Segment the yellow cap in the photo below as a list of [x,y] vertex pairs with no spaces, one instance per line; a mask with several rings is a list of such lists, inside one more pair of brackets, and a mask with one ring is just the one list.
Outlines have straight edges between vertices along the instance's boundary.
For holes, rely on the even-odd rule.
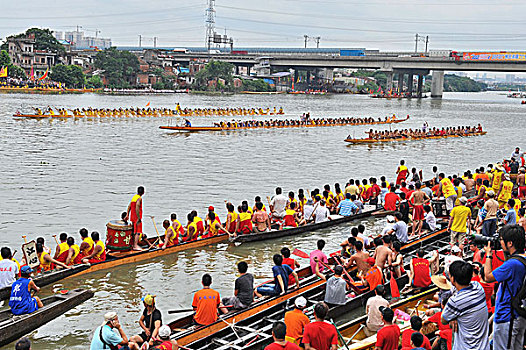
[[146,305],[151,306],[153,305],[155,296],[153,296],[149,294],[147,295],[143,298],[142,299],[142,300]]

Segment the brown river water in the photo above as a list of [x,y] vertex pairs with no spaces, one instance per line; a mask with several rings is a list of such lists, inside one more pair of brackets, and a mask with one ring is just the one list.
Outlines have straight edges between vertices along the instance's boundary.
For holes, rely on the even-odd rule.
[[[209,205],[214,205],[221,219],[225,218],[224,200],[253,202],[254,197],[272,195],[277,185],[286,191],[317,187],[338,182],[343,186],[348,179],[385,175],[392,181],[399,159],[406,159],[408,166],[424,169],[424,177],[430,177],[433,164],[446,173],[456,173],[508,157],[516,146],[524,146],[526,107],[516,100],[497,93],[446,93],[443,100],[380,100],[351,95],[314,96],[274,95],[199,96],[182,94],[170,95],[111,96],[94,94],[62,95],[0,94],[0,245],[20,250],[23,235],[34,238],[41,234],[54,247],[52,235],[67,232],[78,240],[78,230],[82,227],[101,232],[105,237],[105,223],[119,217],[140,184],[145,186],[144,207],[144,231],[155,236],[155,229],[147,215],[154,215],[158,227],[174,211],[181,218],[195,208],[202,217]],[[319,237],[327,240],[327,252],[333,251],[349,233],[350,224],[280,240],[243,244],[238,247],[224,243],[186,251],[62,281],[63,288],[90,288],[96,292],[93,298],[30,334],[34,349],[88,349],[94,329],[101,323],[103,314],[112,310],[117,312],[128,337],[139,332],[138,320],[142,311],[140,298],[148,293],[156,295],[165,323],[173,319],[166,310],[190,307],[193,292],[200,288],[200,277],[205,271],[212,274],[214,287],[224,296],[232,295],[237,261],[246,260],[259,283],[271,276],[272,256],[283,246],[311,251]],[[411,116],[411,120],[390,128],[419,127],[426,121],[433,127],[482,124],[488,132],[487,136],[368,145],[348,145],[343,140],[350,134],[361,138],[370,126],[273,129],[183,134],[159,129],[159,125],[174,124],[177,118],[104,118],[60,120],[25,120],[11,118],[16,110],[28,112],[32,106],[119,108],[145,106],[150,101],[150,106],[174,108],[177,101],[184,107],[283,107],[287,118],[295,118],[310,110],[312,117],[362,116],[383,117],[393,114]],[[385,220],[364,220],[370,232],[380,231]],[[220,117],[192,118],[193,125],[209,125]],[[40,296],[51,295],[52,286],[41,289]]]

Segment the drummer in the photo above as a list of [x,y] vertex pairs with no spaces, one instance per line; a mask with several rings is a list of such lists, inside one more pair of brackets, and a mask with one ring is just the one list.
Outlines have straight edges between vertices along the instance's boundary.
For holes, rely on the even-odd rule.
[[137,194],[133,196],[131,201],[127,209],[127,215],[124,220],[129,220],[132,222],[133,226],[134,237],[133,242],[133,251],[142,251],[138,244],[142,233],[142,197],[145,192],[144,186],[139,186],[137,190]]

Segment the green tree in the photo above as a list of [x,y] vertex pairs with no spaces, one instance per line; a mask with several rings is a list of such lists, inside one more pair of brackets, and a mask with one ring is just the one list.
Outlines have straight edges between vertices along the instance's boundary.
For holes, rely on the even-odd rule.
[[0,53],[0,67],[7,66],[8,66],[11,64],[11,60],[9,54],[8,56],[8,52],[5,50],[1,50]]
[[120,51],[115,48],[110,48],[100,52],[96,55],[94,64],[96,68],[104,70],[104,74],[108,82],[109,87],[114,88],[127,88],[134,84],[136,76],[139,70],[139,61],[135,55],[128,51]]
[[103,87],[103,83],[99,75],[94,75],[87,79],[87,86],[90,88],[101,88]]
[[75,65],[56,65],[53,69],[50,74],[50,78],[56,82],[60,82],[65,84],[69,87],[80,88],[86,85],[86,78],[80,67]]
[[225,89],[230,91],[234,89],[233,84],[233,77],[234,65],[228,62],[214,61],[212,60],[202,69],[195,75],[195,81],[194,86],[202,90],[207,88],[208,81],[212,80],[223,79],[225,82],[225,86],[219,87],[219,84],[217,84],[217,88]]
[[7,50],[7,39],[12,38],[18,38],[25,37],[31,34],[33,34],[35,38],[35,49],[40,50],[46,50],[51,52],[60,53],[65,52],[65,47],[53,36],[53,32],[49,29],[31,28],[24,33],[19,34],[7,37],[1,47],[2,50]]
[[5,50],[1,50],[0,55],[0,67],[4,67],[4,66],[8,68],[8,75],[9,77],[25,79],[27,76],[24,70],[21,68],[12,64],[10,57],[7,51]]
[[272,91],[272,87],[262,79],[258,79],[254,80],[242,80],[243,86],[243,90],[247,91],[251,91],[264,92]]

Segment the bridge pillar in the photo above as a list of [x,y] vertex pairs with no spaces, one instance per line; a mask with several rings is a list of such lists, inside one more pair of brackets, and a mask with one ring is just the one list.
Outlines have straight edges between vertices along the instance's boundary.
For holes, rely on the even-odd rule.
[[404,78],[405,74],[401,72],[398,75],[398,93],[401,94],[403,93],[403,86]]
[[390,71],[385,73],[387,78],[386,87],[386,93],[393,89],[393,76],[394,75],[392,71]]
[[423,79],[425,77],[421,74],[418,75],[417,88],[417,97],[420,98],[422,97],[423,83]]
[[413,73],[409,73],[408,76],[408,87],[407,92],[411,95],[412,95],[413,89]]
[[444,71],[440,71],[434,70],[432,74],[431,96],[433,98],[442,98],[443,93],[444,75]]

